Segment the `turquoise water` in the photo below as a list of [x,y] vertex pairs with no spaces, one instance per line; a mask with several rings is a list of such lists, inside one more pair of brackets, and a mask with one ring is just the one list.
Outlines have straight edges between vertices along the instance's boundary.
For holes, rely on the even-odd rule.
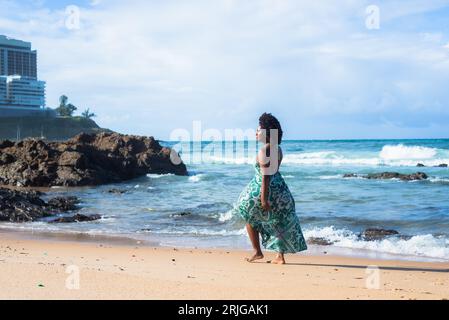
[[[282,145],[285,155],[281,171],[293,194],[306,238],[322,237],[332,241],[335,248],[364,249],[374,252],[421,257],[429,257],[449,260],[449,169],[432,167],[444,163],[449,164],[449,140],[353,140],[349,141],[285,141]],[[180,145],[166,142],[162,144],[176,147],[187,164],[191,176],[181,177],[170,175],[150,175],[120,184],[71,190],[53,189],[50,196],[59,193],[75,195],[83,199],[81,213],[90,214],[98,213],[104,217],[101,221],[66,225],[51,225],[41,222],[19,225],[3,224],[2,228],[9,228],[101,234],[122,235],[144,240],[157,240],[163,245],[214,247],[249,247],[243,224],[232,216],[231,210],[240,193],[255,173],[253,166],[257,147],[251,143],[196,143]],[[395,170],[402,173],[426,172],[429,176],[428,181],[408,182],[393,180],[370,180],[358,178],[342,179],[345,173],[369,173]],[[398,230],[402,236],[378,241],[363,241],[357,235],[370,226]],[[120,195],[107,193],[111,188],[126,189],[127,193]],[[417,163],[425,164],[425,168],[416,168]]]

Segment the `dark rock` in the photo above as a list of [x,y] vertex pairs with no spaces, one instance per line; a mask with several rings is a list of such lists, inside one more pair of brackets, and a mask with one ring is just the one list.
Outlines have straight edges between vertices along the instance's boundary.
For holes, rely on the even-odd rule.
[[172,173],[178,175],[187,175],[187,170],[184,163],[174,164],[172,160],[176,154],[172,149],[163,147],[152,137],[147,137],[123,135],[116,133],[103,132],[90,134],[83,133],[65,142],[46,142],[34,139],[28,139],[15,143],[4,141],[0,144],[1,153],[0,160],[0,184],[13,186],[36,187],[65,186],[86,186],[113,183],[136,178],[149,173],[161,174]]
[[425,167],[425,165],[421,163],[419,163],[418,162],[417,167]]
[[9,140],[2,140],[4,141],[0,141],[0,149],[8,148],[14,146],[14,142],[13,142]]
[[170,216],[174,218],[179,217],[183,217],[192,215],[192,212],[184,211],[186,212],[175,213],[177,214],[173,214]]
[[94,135],[85,133],[81,133],[72,139],[79,144],[87,144],[91,143],[95,140]]
[[385,172],[381,173],[371,174],[367,175],[367,179],[399,179],[404,181],[425,180],[429,177],[425,173],[421,172],[419,172],[411,174],[403,174],[395,172]]
[[324,238],[318,237],[310,237],[307,241],[307,243],[313,245],[328,246],[334,244],[328,240]]
[[58,197],[50,199],[47,204],[48,207],[53,210],[70,211],[78,209],[77,204],[78,202],[79,204],[79,199],[76,197],[70,196],[72,197]]
[[116,188],[108,190],[108,193],[117,194],[123,194],[127,192],[127,190],[115,189]]
[[447,168],[448,166],[448,164],[441,164],[435,167],[438,167],[443,168]]
[[346,178],[359,177],[369,179],[377,179],[381,180],[394,179],[399,179],[403,181],[409,181],[424,180],[428,179],[428,175],[422,172],[419,172],[411,174],[403,174],[395,172],[383,172],[381,173],[375,173],[364,175],[359,175],[351,173],[347,174],[346,174],[342,177]]
[[87,167],[87,163],[86,158],[82,153],[74,151],[65,151],[59,156],[58,163],[59,166],[67,166],[72,167],[78,169],[84,169]]
[[34,191],[19,191],[2,188],[0,188],[0,221],[17,222],[25,222],[34,221],[54,215],[56,213],[64,212],[69,210],[73,210],[73,206],[69,206],[69,203],[73,203],[75,201],[73,197],[67,198],[58,198],[59,200],[51,199],[48,204],[43,200],[41,198],[42,193]]
[[360,236],[366,241],[382,240],[383,239],[389,236],[397,235],[400,233],[399,232],[395,230],[391,230],[374,228],[369,228],[371,229],[366,229]]
[[71,223],[84,222],[95,221],[101,219],[101,215],[96,214],[87,216],[87,215],[80,214],[76,214],[76,215],[68,217],[62,217],[49,221],[49,223]]
[[15,161],[15,159],[12,155],[5,153],[2,152],[0,156],[0,165],[6,165],[11,163]]

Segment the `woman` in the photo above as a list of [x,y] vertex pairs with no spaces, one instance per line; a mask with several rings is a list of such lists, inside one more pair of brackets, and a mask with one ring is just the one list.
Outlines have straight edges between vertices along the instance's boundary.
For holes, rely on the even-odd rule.
[[277,257],[270,263],[279,264],[285,264],[284,253],[293,253],[308,250],[295,209],[295,202],[284,180],[278,170],[283,156],[280,146],[283,133],[279,121],[270,114],[264,113],[259,120],[259,125],[256,135],[257,140],[264,144],[258,153],[255,169],[255,176],[241,194],[236,206],[236,212],[245,220],[248,234],[255,252],[254,256],[247,258],[247,262],[253,262],[264,258],[260,245],[259,233],[262,237],[262,243],[266,249],[277,251]]

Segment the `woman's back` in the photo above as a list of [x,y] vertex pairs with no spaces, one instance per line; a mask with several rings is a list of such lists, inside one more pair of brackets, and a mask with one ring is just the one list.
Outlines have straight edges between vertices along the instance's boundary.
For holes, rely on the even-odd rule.
[[[257,157],[257,161],[264,175],[273,175],[277,173],[282,162],[283,158],[283,152],[281,147],[277,145],[277,156],[273,157],[271,157],[271,148],[272,148],[270,144],[266,144],[265,146],[261,148]],[[271,167],[273,161],[271,160],[273,160],[278,164],[273,167]]]

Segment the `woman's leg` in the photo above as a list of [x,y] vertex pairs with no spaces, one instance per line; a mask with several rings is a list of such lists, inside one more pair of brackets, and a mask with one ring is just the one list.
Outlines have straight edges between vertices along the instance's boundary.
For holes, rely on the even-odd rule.
[[253,228],[250,224],[247,224],[246,227],[248,234],[254,250],[255,250],[255,253],[253,257],[245,259],[249,262],[254,262],[252,261],[263,259],[263,254],[261,249],[260,244],[259,232]]
[[287,263],[285,261],[284,254],[282,253],[278,253],[275,259],[270,262],[273,264],[283,264]]

